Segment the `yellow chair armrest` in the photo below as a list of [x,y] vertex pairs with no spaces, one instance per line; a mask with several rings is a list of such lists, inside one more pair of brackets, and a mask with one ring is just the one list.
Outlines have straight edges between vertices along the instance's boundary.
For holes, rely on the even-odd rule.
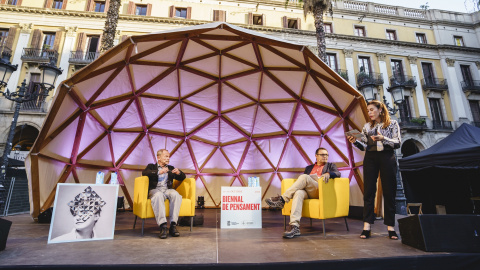
[[149,180],[147,176],[143,176],[135,178],[134,189],[134,196],[133,200],[134,202],[133,209],[133,213],[138,216],[142,218],[143,218],[147,216],[147,208],[148,190]]
[[182,181],[181,182],[176,180],[174,180],[174,186],[179,186],[177,187],[176,188],[177,192],[185,199],[190,199],[191,207],[191,208],[193,212],[195,208],[195,204],[196,200],[195,201],[196,193],[196,182],[194,178],[187,178]]
[[297,179],[289,178],[285,178],[287,179],[283,179],[281,183],[281,194],[283,194],[287,189],[291,187],[296,180]]
[[349,197],[349,178],[336,178],[334,179],[330,179],[328,183],[326,183],[321,179],[318,180],[319,192],[319,203],[320,217],[321,219],[328,218],[347,216],[348,215],[350,195]]

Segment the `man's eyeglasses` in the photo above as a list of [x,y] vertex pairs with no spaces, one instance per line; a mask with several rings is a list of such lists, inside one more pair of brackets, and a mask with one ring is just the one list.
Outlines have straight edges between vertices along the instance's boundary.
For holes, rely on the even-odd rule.
[[326,154],[315,154],[318,156],[327,157],[330,155]]

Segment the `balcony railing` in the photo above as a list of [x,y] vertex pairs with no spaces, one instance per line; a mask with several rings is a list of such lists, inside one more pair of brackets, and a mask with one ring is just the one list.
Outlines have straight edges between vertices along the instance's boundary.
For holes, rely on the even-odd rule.
[[447,121],[433,120],[432,122],[433,126],[433,129],[450,130],[452,130],[453,129],[451,121]]
[[21,110],[23,111],[38,112],[45,112],[47,111],[45,99],[46,99],[46,96],[41,94],[45,91],[41,89],[39,84],[37,83],[31,82],[28,87],[27,91],[29,92],[33,92],[38,91],[39,95],[35,99],[30,101],[24,102],[21,105]]
[[70,63],[80,65],[86,65],[92,62],[98,58],[99,56],[99,52],[91,52],[75,51],[71,51],[69,61]]
[[480,92],[480,80],[472,80],[470,81],[462,81],[461,84],[463,91],[469,91]]
[[472,125],[476,127],[479,127],[480,129],[480,122],[474,122],[476,121],[472,122]]
[[435,78],[425,79],[426,78],[422,79],[422,86],[424,89],[433,90],[442,90],[440,91],[446,90],[448,89],[447,80],[442,78]]
[[427,129],[426,121],[424,119],[418,118],[406,117],[402,117],[400,120],[399,125],[401,128],[408,129]]
[[362,86],[370,84],[379,85],[383,85],[384,82],[382,73],[374,73],[372,72],[368,73],[364,72],[360,72],[356,74],[357,80],[357,82],[358,88],[362,87]]
[[52,60],[56,63],[57,60],[59,55],[57,51],[53,49],[46,49],[28,48],[24,48],[22,54],[21,59],[26,61],[45,62],[51,62]]
[[335,69],[336,73],[338,74],[347,81],[348,81],[348,74],[347,70]]
[[403,86],[407,88],[415,88],[417,85],[415,76],[401,76],[395,75],[390,77],[390,87],[401,86]]

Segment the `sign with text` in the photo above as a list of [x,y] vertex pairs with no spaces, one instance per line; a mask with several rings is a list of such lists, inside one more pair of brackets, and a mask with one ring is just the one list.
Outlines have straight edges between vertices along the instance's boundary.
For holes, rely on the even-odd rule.
[[261,187],[222,187],[221,192],[221,228],[262,228],[261,205]]

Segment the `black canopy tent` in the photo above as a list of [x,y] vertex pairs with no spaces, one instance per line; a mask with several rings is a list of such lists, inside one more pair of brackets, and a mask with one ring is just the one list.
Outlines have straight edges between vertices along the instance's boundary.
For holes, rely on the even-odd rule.
[[[406,194],[408,202],[422,202],[424,213],[435,213],[435,205],[445,205],[447,213],[452,214],[460,214],[473,213],[474,207],[470,197],[480,196],[480,128],[467,124],[462,124],[457,130],[433,146],[417,154],[399,160],[399,166],[404,181]],[[480,210],[477,205],[476,211]]]

